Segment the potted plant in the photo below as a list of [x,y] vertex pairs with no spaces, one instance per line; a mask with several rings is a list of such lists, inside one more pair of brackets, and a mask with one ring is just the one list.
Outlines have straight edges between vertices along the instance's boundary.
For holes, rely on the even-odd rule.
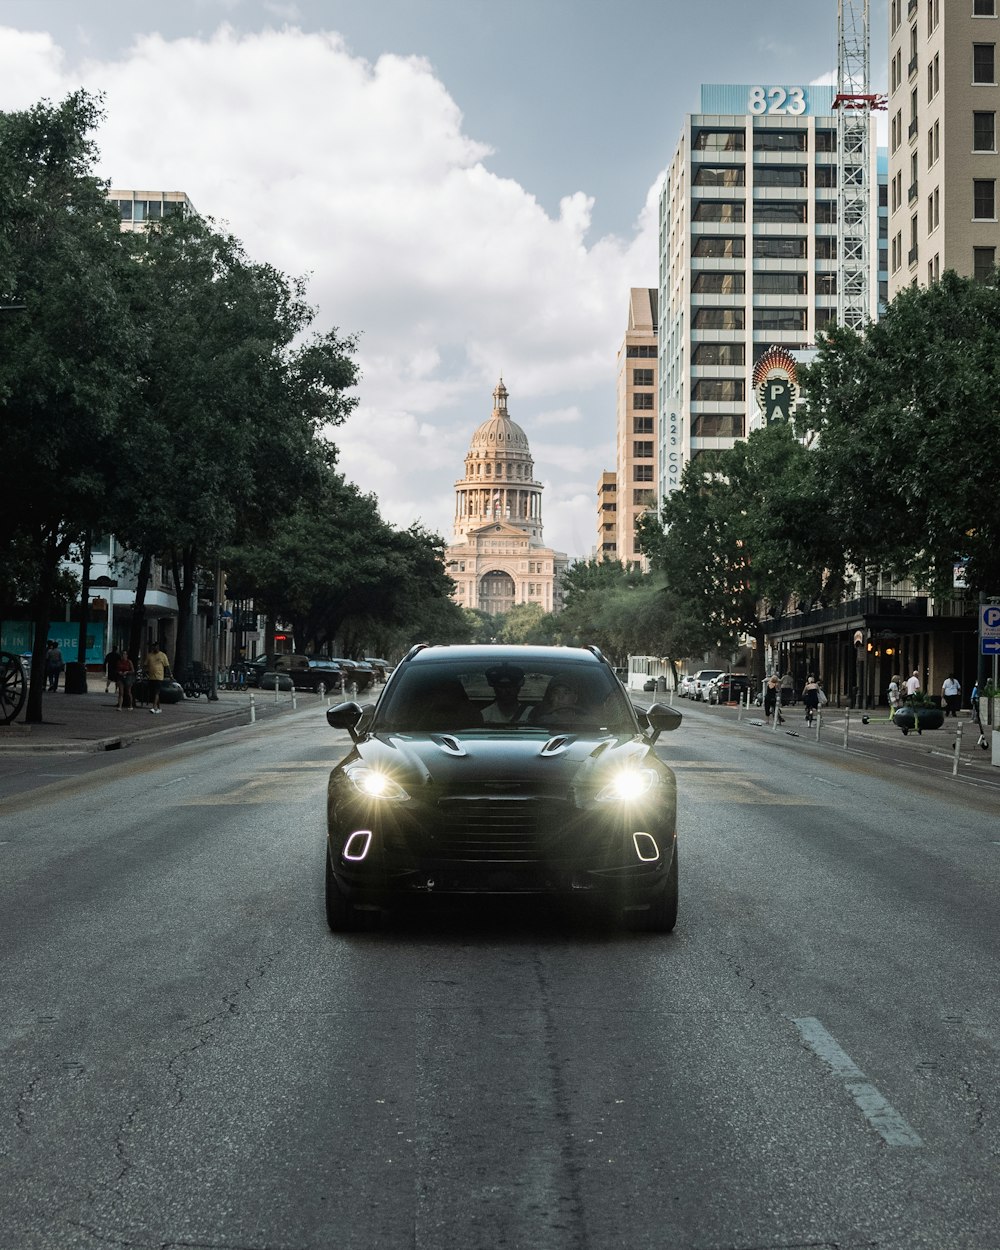
[[894,712],[892,720],[901,730],[905,737],[913,728],[919,734],[926,730],[941,728],[944,722],[944,712],[938,699],[923,692],[918,692],[905,698],[903,705]]

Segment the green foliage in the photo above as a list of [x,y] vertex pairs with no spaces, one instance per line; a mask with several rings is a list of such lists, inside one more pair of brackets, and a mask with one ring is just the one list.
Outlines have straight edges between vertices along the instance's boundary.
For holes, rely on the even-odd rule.
[[996,276],[984,284],[948,272],[928,287],[906,288],[895,298],[882,319],[867,328],[864,336],[839,327],[823,340],[817,361],[804,372],[803,385],[811,426],[820,436],[812,466],[815,480],[829,485],[824,492],[830,531],[837,535],[845,559],[874,566],[932,589],[950,590],[953,560],[967,556],[966,577],[971,591],[1000,589],[1000,511],[996,506],[995,448],[1000,444],[1000,290]]

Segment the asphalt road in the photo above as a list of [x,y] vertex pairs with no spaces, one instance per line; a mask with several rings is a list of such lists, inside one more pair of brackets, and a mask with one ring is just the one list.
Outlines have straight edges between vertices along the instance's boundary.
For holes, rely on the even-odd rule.
[[118,761],[13,797],[0,814],[0,1042],[0,1248],[14,1250],[126,1247],[315,1250],[381,1247],[671,1248],[856,1247],[996,1250],[1000,1243],[1000,1001],[997,994],[1000,807],[994,797],[829,752],[782,749],[772,736],[749,737],[699,714],[660,741],[680,780],[681,921],[671,937],[628,934],[581,914],[514,903],[410,915],[385,932],[333,938],[322,918],[322,815],[326,769],[347,743],[316,712]]

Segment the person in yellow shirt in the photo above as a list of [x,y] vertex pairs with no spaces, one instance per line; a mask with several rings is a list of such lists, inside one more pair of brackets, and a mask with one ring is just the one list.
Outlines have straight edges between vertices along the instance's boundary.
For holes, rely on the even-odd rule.
[[151,714],[161,714],[160,699],[160,690],[169,670],[169,666],[166,654],[161,650],[158,641],[153,641],[150,645],[146,658],[145,665],[151,704],[150,710]]

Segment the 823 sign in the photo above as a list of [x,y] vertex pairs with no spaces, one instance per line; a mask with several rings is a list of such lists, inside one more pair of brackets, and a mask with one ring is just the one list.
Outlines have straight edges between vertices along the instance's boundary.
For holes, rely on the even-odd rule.
[[805,90],[801,87],[767,86],[755,86],[750,89],[747,105],[748,112],[755,115],[790,115],[797,116],[806,112]]

